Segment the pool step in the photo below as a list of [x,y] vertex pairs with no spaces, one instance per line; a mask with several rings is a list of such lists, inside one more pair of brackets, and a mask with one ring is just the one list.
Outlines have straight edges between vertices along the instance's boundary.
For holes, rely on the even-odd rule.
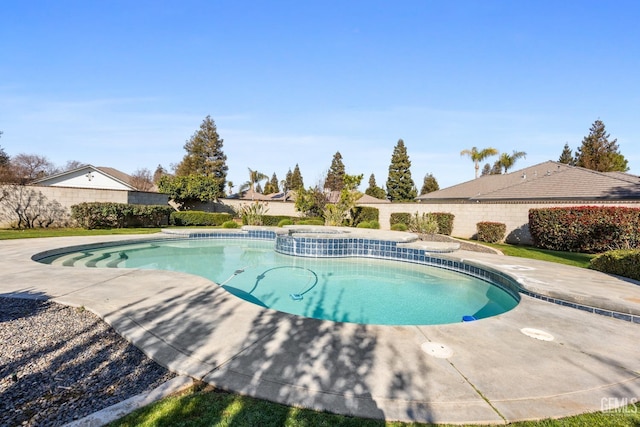
[[51,265],[62,266],[97,268],[115,268],[119,267],[119,264],[126,260],[127,256],[120,251],[114,252],[89,253],[77,254],[78,253],[64,255],[52,261]]

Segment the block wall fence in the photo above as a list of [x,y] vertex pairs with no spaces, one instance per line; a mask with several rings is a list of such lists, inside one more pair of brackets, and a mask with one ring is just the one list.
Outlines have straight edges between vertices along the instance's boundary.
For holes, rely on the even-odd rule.
[[[455,215],[452,236],[464,238],[471,238],[476,236],[476,223],[484,221],[500,222],[506,224],[506,241],[510,243],[532,244],[531,237],[528,226],[529,209],[538,208],[582,206],[619,206],[640,208],[640,201],[636,202],[621,203],[584,200],[586,201],[556,202],[547,202],[475,203],[456,203],[444,204],[400,203],[390,203],[370,204],[362,205],[379,209],[379,218],[380,228],[386,230],[390,229],[390,218],[392,213],[406,212],[412,214],[417,213],[443,212]],[[267,202],[268,215],[278,215],[299,216],[292,202]],[[242,205],[248,205],[251,201],[233,200],[222,200],[220,204],[209,208],[218,211],[224,211],[230,208],[236,210]]]

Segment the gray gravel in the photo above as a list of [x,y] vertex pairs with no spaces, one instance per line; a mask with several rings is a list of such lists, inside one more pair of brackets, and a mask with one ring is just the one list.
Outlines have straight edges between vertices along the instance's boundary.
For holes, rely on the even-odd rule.
[[120,336],[96,315],[81,308],[66,307],[52,302],[0,297],[0,426],[60,426],[122,401],[137,394],[152,390],[175,375],[146,357],[143,353]]

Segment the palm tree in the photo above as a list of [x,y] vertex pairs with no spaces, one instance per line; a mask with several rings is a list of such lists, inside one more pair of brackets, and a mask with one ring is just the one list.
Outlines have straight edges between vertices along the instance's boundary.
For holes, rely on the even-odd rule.
[[506,153],[502,153],[498,161],[497,162],[500,167],[504,169],[504,173],[507,173],[508,171],[515,163],[519,158],[526,158],[526,152],[520,151],[516,151],[514,150],[512,156]]
[[475,146],[471,150],[467,149],[461,151],[460,154],[462,156],[469,156],[474,163],[475,167],[475,177],[478,178],[479,167],[479,163],[484,160],[488,157],[499,154],[497,149],[491,147],[483,149],[479,151]]
[[256,170],[252,170],[251,168],[248,168],[249,174],[249,180],[243,184],[240,188],[240,192],[250,189],[252,193],[255,191],[255,185],[261,181],[268,178],[268,176]]
[[231,196],[233,187],[234,185],[232,181],[227,181],[227,184],[229,192],[229,196]]

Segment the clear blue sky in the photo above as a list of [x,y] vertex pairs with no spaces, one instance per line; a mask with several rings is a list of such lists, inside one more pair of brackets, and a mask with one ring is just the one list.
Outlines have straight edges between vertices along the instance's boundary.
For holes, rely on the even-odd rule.
[[208,114],[215,120],[228,159],[229,179],[238,185],[248,180],[248,167],[270,175],[275,172],[280,180],[298,163],[307,186],[317,183],[328,169],[335,151],[340,151],[348,174],[364,174],[363,189],[371,173],[384,186],[394,145],[402,137],[412,162],[411,173],[419,189],[425,173],[433,173],[442,188],[474,178],[472,160],[459,156],[462,149],[494,147],[502,152],[527,151],[527,157],[516,164],[515,169],[548,160],[557,160],[566,142],[575,151],[595,120],[601,119],[629,162],[630,173],[640,174],[640,3],[636,1],[415,0],[193,1],[41,1],[5,0],[0,7],[0,131],[4,131],[0,144],[7,154],[40,154],[62,167],[69,159],[130,172],[178,163],[185,154],[183,146]]

